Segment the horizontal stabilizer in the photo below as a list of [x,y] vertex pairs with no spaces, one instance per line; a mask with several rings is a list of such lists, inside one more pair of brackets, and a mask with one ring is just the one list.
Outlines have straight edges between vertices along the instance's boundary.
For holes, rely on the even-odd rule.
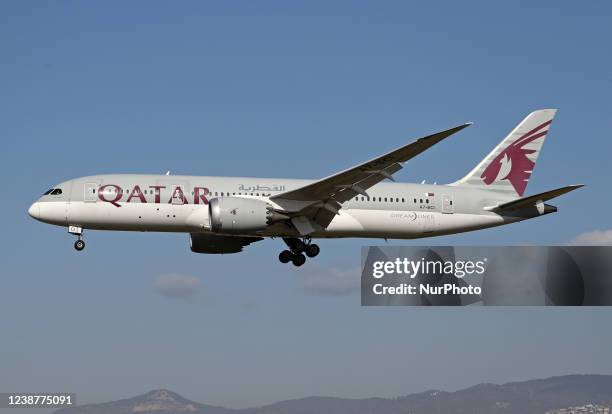
[[483,208],[488,211],[506,211],[519,210],[525,208],[536,206],[538,204],[554,198],[584,186],[581,184],[577,185],[572,185],[552,190],[538,194],[518,199],[498,205]]

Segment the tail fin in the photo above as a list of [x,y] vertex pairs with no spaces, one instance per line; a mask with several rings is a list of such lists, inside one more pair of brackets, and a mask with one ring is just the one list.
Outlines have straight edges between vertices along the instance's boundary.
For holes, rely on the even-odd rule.
[[509,193],[522,197],[527,185],[557,109],[542,109],[531,113],[505,138],[469,173],[453,185],[480,187],[497,191]]

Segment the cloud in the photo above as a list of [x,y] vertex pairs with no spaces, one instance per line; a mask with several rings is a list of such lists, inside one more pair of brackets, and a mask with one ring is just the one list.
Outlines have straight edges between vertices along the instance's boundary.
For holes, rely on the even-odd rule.
[[160,294],[165,297],[173,299],[186,300],[188,301],[194,299],[198,293],[200,288],[200,280],[192,276],[176,275],[165,275],[157,277],[153,284],[153,289]]
[[568,243],[571,245],[595,246],[596,245],[612,245],[612,229],[608,230],[597,230],[580,234]]
[[360,281],[361,271],[359,267],[346,269],[334,267],[322,268],[324,267],[308,267],[298,269],[302,289],[309,293],[323,295],[329,295],[333,296],[349,294],[359,290],[360,286]]

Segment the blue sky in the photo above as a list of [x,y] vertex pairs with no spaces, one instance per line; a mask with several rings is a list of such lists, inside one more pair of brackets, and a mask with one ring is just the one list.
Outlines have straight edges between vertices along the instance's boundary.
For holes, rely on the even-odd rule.
[[[610,187],[612,56],[609,52],[611,6],[609,2],[374,2],[97,2],[13,3],[0,4],[0,107],[1,165],[5,186],[2,210],[0,317],[1,391],[53,390],[77,392],[81,402],[105,401],[164,386],[202,402],[239,407],[316,394],[353,397],[398,395],[434,388],[455,389],[484,381],[498,382],[577,372],[611,373],[609,309],[375,309],[359,307],[359,297],[348,280],[359,264],[360,246],[380,240],[322,241],[322,254],[299,271],[276,262],[281,243],[275,239],[251,246],[241,255],[218,257],[191,254],[186,235],[87,232],[87,250],[77,255],[65,230],[32,221],[25,210],[50,185],[77,176],[101,173],[157,173],[318,178],[353,165],[423,135],[471,120],[476,124],[411,161],[397,177],[401,181],[450,183],[468,171],[530,110],[547,107],[560,108],[526,193],[534,193],[576,182],[588,186],[557,201],[560,213],[512,226],[438,239],[392,244],[566,244],[582,233],[612,228],[608,208],[612,203]],[[165,297],[157,279],[173,275],[191,284],[191,298]]]

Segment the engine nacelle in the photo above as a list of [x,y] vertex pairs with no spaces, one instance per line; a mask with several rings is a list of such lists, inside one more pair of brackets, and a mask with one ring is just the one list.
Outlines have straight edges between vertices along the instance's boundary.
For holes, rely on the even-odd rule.
[[218,235],[207,233],[192,233],[190,236],[190,250],[195,253],[216,254],[228,254],[241,252],[245,246],[263,239],[260,237],[248,237],[232,236]]
[[210,227],[211,231],[220,233],[237,234],[242,234],[264,229],[274,222],[288,218],[280,213],[275,212],[273,206],[263,201],[254,199],[233,197],[212,198],[209,203],[209,211]]

